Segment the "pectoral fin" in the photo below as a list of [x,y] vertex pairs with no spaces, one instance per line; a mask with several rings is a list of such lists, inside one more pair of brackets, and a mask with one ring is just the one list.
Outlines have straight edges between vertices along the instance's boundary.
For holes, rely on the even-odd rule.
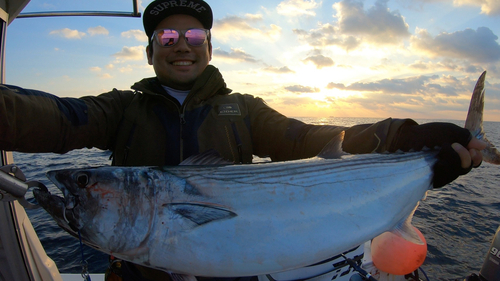
[[202,225],[214,221],[228,219],[235,217],[236,213],[226,209],[220,207],[202,204],[184,203],[171,203],[173,204],[168,204],[168,208],[177,214],[197,224],[198,225]]

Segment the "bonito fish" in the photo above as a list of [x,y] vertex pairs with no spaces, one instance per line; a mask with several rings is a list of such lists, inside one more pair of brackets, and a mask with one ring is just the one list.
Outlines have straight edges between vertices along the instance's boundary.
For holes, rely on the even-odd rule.
[[[432,187],[433,169],[437,154],[435,150],[407,153],[355,155],[340,155],[343,134],[339,134],[319,157],[295,161],[242,165],[219,165],[159,167],[105,167],[51,171],[47,175],[63,192],[64,198],[52,195],[44,188],[33,190],[37,201],[51,214],[61,227],[74,235],[79,229],[85,244],[133,263],[181,274],[225,277],[267,274],[306,266],[326,259],[363,243],[386,231],[401,228],[419,202]],[[475,136],[483,139],[482,120],[485,72],[475,87],[466,125]],[[500,155],[491,144],[484,152],[484,161],[500,163]]]

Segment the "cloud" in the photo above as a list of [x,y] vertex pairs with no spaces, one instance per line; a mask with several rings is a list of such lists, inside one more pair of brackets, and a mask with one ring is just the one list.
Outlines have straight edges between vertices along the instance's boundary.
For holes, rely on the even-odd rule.
[[109,31],[105,28],[101,26],[96,26],[98,27],[92,27],[88,28],[87,32],[92,36],[97,35],[109,35]]
[[347,36],[340,34],[339,29],[332,24],[328,23],[321,26],[320,28],[308,31],[300,29],[293,29],[293,32],[302,40],[309,45],[315,47],[319,47],[332,46],[336,45],[347,51],[353,50],[357,48],[360,44],[361,40],[353,36]]
[[217,40],[223,41],[223,42],[235,40],[240,40],[243,38],[252,38],[258,40],[264,37],[273,40],[278,39],[281,34],[282,28],[276,25],[272,24],[269,27],[265,26],[254,27],[251,25],[256,25],[263,21],[262,15],[258,14],[248,14],[243,17],[235,16],[230,16],[214,21],[213,33],[217,35]]
[[474,6],[479,6],[481,9],[481,13],[490,16],[500,16],[500,1],[496,0],[453,0],[453,4],[456,6],[461,6],[465,5]]
[[55,30],[50,32],[49,34],[54,35],[60,36],[64,38],[71,39],[82,39],[86,34],[77,30],[72,30],[68,28],[63,28],[65,29]]
[[119,72],[124,73],[129,73],[133,71],[135,69],[132,66],[128,65],[129,66],[122,67],[118,69]]
[[[429,113],[441,115],[439,118],[450,118],[451,113],[454,119],[457,116],[462,117],[463,113],[470,101],[470,92],[474,87],[476,74],[472,77],[458,78],[451,75],[444,75],[442,76],[434,75],[432,76],[413,76],[402,78],[383,79],[371,82],[358,82],[348,85],[333,82],[328,84],[327,88],[332,89],[339,89],[356,93],[351,95],[344,99],[333,96],[328,100],[332,102],[340,100],[347,102],[349,106],[365,111],[364,110],[388,113],[395,116],[407,117],[411,115],[421,118],[429,118]],[[497,101],[496,97],[500,92],[494,90],[495,86],[487,83],[488,93],[491,101]],[[460,114],[460,115],[452,114],[452,111]]]
[[279,14],[291,17],[301,16],[304,15],[313,17],[317,15],[313,10],[321,6],[321,2],[317,3],[313,0],[308,1],[306,0],[287,0],[280,3],[276,8],[278,13]]
[[498,38],[488,27],[480,27],[475,30],[471,29],[449,33],[444,32],[433,38],[426,30],[418,30],[417,34],[411,38],[411,46],[413,49],[431,57],[444,57],[460,59],[466,59],[478,63],[488,63],[500,61],[500,44],[497,42]]
[[135,38],[137,41],[142,42],[148,42],[148,38],[144,31],[137,29],[136,30],[132,30],[126,31],[121,33],[121,36],[125,38]]
[[320,92],[320,89],[315,87],[304,86],[300,85],[292,85],[294,86],[289,86],[285,87],[286,90],[290,92],[299,93],[313,93]]
[[96,66],[97,67],[92,67],[91,66],[90,71],[95,72],[100,72],[102,69],[101,68]]
[[302,96],[298,97],[287,97],[279,102],[286,107],[293,106],[303,107],[309,105],[314,105],[316,101],[310,98],[311,97],[305,97]]
[[327,86],[326,88],[329,89],[339,89],[343,90],[347,88],[346,87],[343,83],[338,83],[330,82]]
[[99,76],[101,79],[110,79],[114,77],[108,73],[104,73]]
[[215,48],[214,50],[213,48],[213,55],[219,58],[240,62],[244,62],[257,63],[260,61],[256,60],[252,55],[248,54],[243,50],[241,49],[231,48],[231,52],[224,51],[219,48]]
[[[456,59],[445,58],[440,61],[422,61],[418,60],[413,63],[408,64],[409,69],[414,72],[426,72],[455,71],[461,73],[472,73],[476,74],[484,71],[484,69],[475,65],[465,62],[460,62],[460,60]],[[489,66],[488,69],[492,69]]]
[[344,0],[333,5],[337,11],[337,15],[339,27],[339,32],[345,35],[351,35],[357,37],[361,37],[372,43],[383,44],[398,44],[401,40],[410,36],[409,27],[400,13],[396,11],[391,12],[387,6],[387,0],[377,0],[374,6],[365,11],[362,2],[354,0]]
[[333,25],[328,23],[323,25],[319,28],[308,31],[300,29],[293,29],[293,32],[301,39],[311,46],[318,47],[322,47],[332,45],[341,45],[343,40],[338,32],[338,29]]
[[317,69],[321,69],[325,67],[330,67],[335,65],[334,61],[329,57],[324,56],[320,54],[314,54],[310,56],[303,60],[303,62],[311,62],[315,65]]
[[281,74],[291,73],[295,73],[295,71],[291,70],[289,67],[285,66],[281,67],[281,68],[269,66],[263,69],[264,71],[269,72]]
[[396,11],[391,12],[387,6],[387,0],[377,0],[374,6],[365,11],[363,3],[353,0],[344,0],[332,5],[336,12],[336,17],[338,21],[334,24],[330,23],[322,24],[319,28],[310,30],[294,29],[293,32],[302,40],[311,46],[316,47],[337,46],[347,51],[355,50],[363,43],[373,43],[379,45],[389,45],[402,44],[403,40],[410,37],[409,26],[405,21],[403,16]]
[[[434,75],[430,76],[415,76],[402,79],[383,79],[378,81],[366,83],[362,82],[357,82],[347,86],[341,83],[329,83],[327,86],[328,89],[338,89],[350,91],[383,93],[392,95],[431,96],[438,94],[448,96],[457,96],[457,92],[465,89],[460,85],[456,85],[456,80],[450,83],[451,78],[447,77],[443,80],[439,80],[439,75]],[[445,86],[440,85],[445,83]]]
[[448,3],[456,7],[469,6],[480,7],[481,13],[492,17],[500,15],[500,2],[497,0],[417,0],[414,2],[431,3]]
[[124,46],[121,51],[112,55],[118,59],[125,61],[134,60],[144,60],[144,55],[145,49],[144,51],[144,46],[140,46],[130,47]]

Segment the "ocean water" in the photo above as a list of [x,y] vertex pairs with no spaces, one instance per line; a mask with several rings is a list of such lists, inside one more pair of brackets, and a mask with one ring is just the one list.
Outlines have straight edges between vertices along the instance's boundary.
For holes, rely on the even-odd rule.
[[[485,258],[495,231],[500,225],[500,193],[498,187],[500,176],[500,167],[485,163],[473,170],[467,175],[440,189],[430,191],[425,201],[422,201],[412,222],[424,235],[428,244],[428,255],[422,267],[432,280],[453,280],[479,272]],[[37,180],[47,185],[52,193],[58,193],[57,188],[46,179],[45,172],[57,169],[109,165],[110,152],[93,149],[81,149],[62,155],[49,153],[37,154],[14,153],[14,160],[29,180]],[[81,255],[79,241],[58,227],[48,214],[42,209],[26,211],[47,253],[55,262],[62,273],[81,273]],[[89,247],[83,246],[84,256],[89,264],[89,272],[100,273],[104,272],[108,264],[108,256]],[[348,126],[379,121],[379,119],[359,118],[301,118],[304,122],[314,124],[330,124]],[[484,122],[484,129],[490,141],[500,145],[500,122]],[[26,196],[29,201],[35,202],[30,191]],[[444,120],[416,120],[420,123]],[[462,126],[464,122],[448,121]]]

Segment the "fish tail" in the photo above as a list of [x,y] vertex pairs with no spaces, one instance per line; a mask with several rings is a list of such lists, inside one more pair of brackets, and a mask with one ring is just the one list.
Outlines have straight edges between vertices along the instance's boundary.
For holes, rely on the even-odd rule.
[[486,71],[484,71],[479,78],[475,86],[472,96],[467,117],[466,119],[465,126],[471,133],[475,137],[480,140],[484,141],[488,145],[485,149],[481,151],[483,156],[483,160],[489,163],[496,164],[500,164],[500,153],[497,149],[486,137],[483,127],[484,96],[485,95],[484,82],[485,84]]

